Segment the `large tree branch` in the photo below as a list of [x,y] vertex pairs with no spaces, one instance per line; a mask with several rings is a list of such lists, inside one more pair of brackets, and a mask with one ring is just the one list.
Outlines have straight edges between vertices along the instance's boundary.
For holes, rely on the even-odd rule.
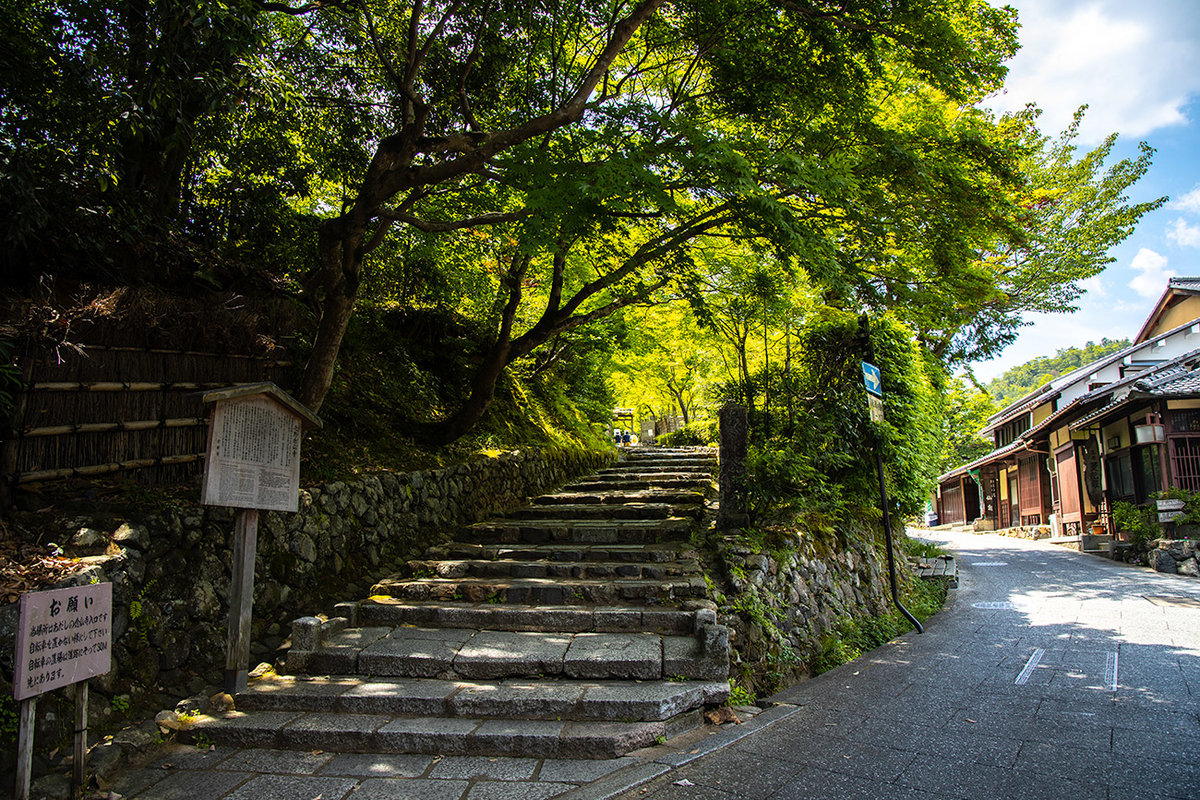
[[397,90],[401,92],[410,103],[415,105],[420,102],[415,96],[409,83],[402,78],[396,70],[387,51],[383,46],[379,36],[372,16],[365,0],[359,0],[360,7],[366,23],[369,35],[377,56],[382,64],[385,72]]
[[403,212],[399,210],[385,210],[379,212],[378,216],[385,220],[402,222],[424,232],[433,233],[443,233],[462,229],[516,221],[531,216],[536,212],[526,209],[515,212],[502,213],[498,212],[485,214],[470,218],[446,222],[425,220]]
[[472,146],[467,137],[455,142],[463,148],[458,157],[411,170],[401,181],[400,185],[426,185],[440,182],[471,172],[480,167],[498,153],[532,138],[549,133],[581,119],[593,91],[636,32],[658,9],[666,0],[644,0],[616,25],[607,43],[597,56],[591,68],[571,97],[556,109],[509,129],[488,134]]

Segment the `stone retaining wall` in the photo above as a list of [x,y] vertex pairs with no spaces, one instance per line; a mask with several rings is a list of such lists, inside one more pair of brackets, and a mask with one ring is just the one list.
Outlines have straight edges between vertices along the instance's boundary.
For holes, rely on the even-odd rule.
[[1189,539],[1158,539],[1157,548],[1150,550],[1147,556],[1149,566],[1160,572],[1196,577],[1200,577],[1200,553],[1200,542]]
[[822,638],[845,619],[887,613],[890,609],[885,554],[878,552],[865,534],[842,536],[834,547],[821,547],[811,536],[791,536],[772,550],[750,537],[727,537],[718,544],[718,558],[726,580],[725,587],[709,588],[719,604],[720,622],[729,627],[733,651],[730,675],[742,686],[765,696],[806,676],[822,647]]
[[[480,456],[458,466],[410,473],[383,473],[300,491],[300,512],[260,514],[254,596],[254,661],[275,660],[273,650],[283,644],[293,618],[329,611],[336,601],[364,598],[372,583],[462,526],[511,510],[528,498],[609,463],[613,454],[535,450]],[[223,665],[229,592],[233,510],[196,506],[103,523],[82,516],[58,520],[67,555],[80,557],[81,571],[55,587],[107,581],[113,582],[113,671],[92,681],[91,725],[107,724],[117,710],[174,706],[155,692],[168,687],[184,687],[192,694],[215,680],[213,670]],[[10,682],[18,605],[0,607],[0,668]],[[38,708],[48,737],[61,716]]]

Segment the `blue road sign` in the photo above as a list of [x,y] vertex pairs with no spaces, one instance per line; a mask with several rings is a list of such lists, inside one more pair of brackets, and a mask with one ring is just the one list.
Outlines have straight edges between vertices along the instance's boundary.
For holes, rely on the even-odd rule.
[[881,374],[879,369],[876,366],[864,361],[862,364],[862,368],[864,383],[868,392],[874,396],[882,398],[883,394]]

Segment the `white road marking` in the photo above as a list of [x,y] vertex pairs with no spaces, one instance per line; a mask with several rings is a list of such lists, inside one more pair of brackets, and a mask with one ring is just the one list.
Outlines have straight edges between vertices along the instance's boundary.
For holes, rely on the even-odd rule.
[[1105,681],[1109,691],[1116,691],[1118,683],[1118,670],[1119,664],[1117,652],[1111,652],[1107,654],[1105,674]]
[[1015,680],[1015,685],[1024,685],[1028,680],[1038,665],[1045,652],[1043,648],[1036,648],[1022,671]]
[[1007,601],[986,601],[984,602],[977,602],[971,605],[975,608],[984,609],[1015,609],[1019,607],[1015,604]]

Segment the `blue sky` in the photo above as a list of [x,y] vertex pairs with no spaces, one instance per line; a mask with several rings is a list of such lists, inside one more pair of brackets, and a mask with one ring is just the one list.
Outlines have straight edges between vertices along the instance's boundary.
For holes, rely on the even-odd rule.
[[1166,195],[1172,200],[1164,207],[1143,217],[1134,234],[1110,253],[1116,260],[1100,275],[1085,284],[1088,290],[1074,315],[1032,315],[1020,338],[997,358],[973,365],[979,380],[989,380],[1009,368],[1064,347],[1135,335],[1171,275],[1200,275],[1200,1],[1187,0],[1007,0],[1020,14],[1022,51],[1012,60],[1005,91],[985,103],[996,111],[1017,110],[1030,101],[1043,109],[1039,127],[1052,137],[1065,128],[1077,106],[1089,105],[1079,138],[1080,150],[1094,146],[1110,133],[1119,133],[1115,156],[1136,157],[1137,142],[1144,140],[1156,149],[1152,168],[1128,195],[1134,202]]

